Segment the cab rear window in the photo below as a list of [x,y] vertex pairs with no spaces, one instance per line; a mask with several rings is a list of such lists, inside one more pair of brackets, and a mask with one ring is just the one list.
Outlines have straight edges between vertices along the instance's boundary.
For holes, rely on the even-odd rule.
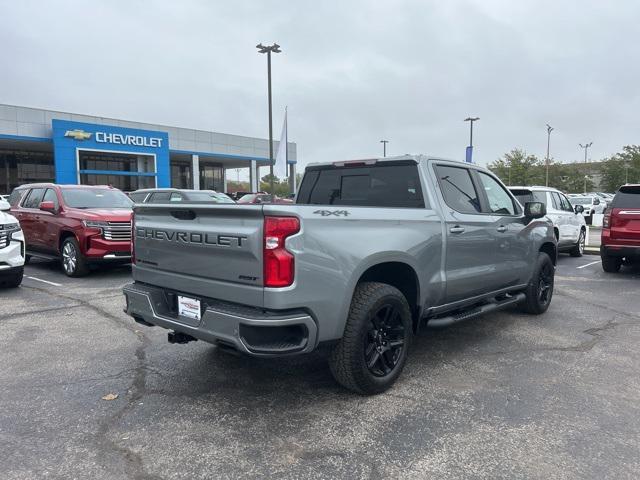
[[337,167],[333,166],[307,169],[298,194],[296,203],[301,204],[407,208],[424,208],[426,203],[421,188],[417,165],[413,163],[409,164],[395,164]]
[[640,208],[640,186],[636,185],[631,186],[622,186],[616,194],[613,200],[612,204],[612,208]]

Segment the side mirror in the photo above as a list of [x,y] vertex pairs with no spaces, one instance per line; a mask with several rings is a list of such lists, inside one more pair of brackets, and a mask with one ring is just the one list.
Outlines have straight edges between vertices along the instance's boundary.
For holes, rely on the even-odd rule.
[[44,201],[40,203],[39,209],[43,211],[47,211],[53,213],[55,213],[56,207],[55,209],[55,205],[53,201]]
[[574,208],[574,210],[576,214],[580,214],[584,212],[584,207],[581,205],[576,205]]
[[531,219],[536,219],[544,217],[547,213],[545,204],[541,202],[525,202],[525,209],[524,214],[526,218]]
[[0,199],[0,211],[5,212],[10,211],[11,209],[11,205],[5,200]]

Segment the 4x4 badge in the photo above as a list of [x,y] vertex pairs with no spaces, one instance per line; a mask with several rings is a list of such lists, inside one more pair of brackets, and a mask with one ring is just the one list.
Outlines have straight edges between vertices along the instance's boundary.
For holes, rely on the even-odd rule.
[[329,216],[347,216],[351,214],[346,210],[317,210],[312,213],[314,214],[318,214],[324,216],[324,217]]

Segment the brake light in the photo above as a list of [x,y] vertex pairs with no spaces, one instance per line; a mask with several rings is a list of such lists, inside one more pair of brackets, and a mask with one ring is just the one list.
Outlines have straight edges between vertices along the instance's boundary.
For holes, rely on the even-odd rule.
[[132,212],[131,221],[131,239],[130,243],[131,255],[131,263],[135,265],[135,214],[136,213]]
[[603,228],[610,228],[611,222],[611,212],[606,212],[603,218]]
[[265,216],[264,221],[264,240],[263,251],[264,287],[285,287],[293,284],[295,272],[295,260],[293,254],[286,250],[285,245],[286,238],[300,231],[300,223],[298,217],[285,217]]

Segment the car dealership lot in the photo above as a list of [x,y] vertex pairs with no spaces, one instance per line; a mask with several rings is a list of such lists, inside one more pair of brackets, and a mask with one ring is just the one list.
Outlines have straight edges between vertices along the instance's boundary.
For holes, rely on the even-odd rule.
[[[0,448],[4,453],[3,478],[97,478],[326,477],[569,478],[636,478],[640,467],[640,348],[640,297],[638,293],[640,270],[624,267],[619,275],[604,274],[596,256],[573,258],[562,255],[559,261],[554,299],[547,314],[537,318],[504,311],[445,329],[425,332],[416,341],[403,376],[390,392],[369,398],[347,393],[334,382],[321,355],[268,360],[232,356],[202,342],[169,346],[165,330],[138,326],[124,314],[121,287],[131,280],[128,267],[113,267],[79,279],[66,278],[55,264],[35,261],[27,267],[22,288],[0,291],[0,322],[4,331],[0,344]],[[119,395],[115,400],[101,400],[110,393]]]

